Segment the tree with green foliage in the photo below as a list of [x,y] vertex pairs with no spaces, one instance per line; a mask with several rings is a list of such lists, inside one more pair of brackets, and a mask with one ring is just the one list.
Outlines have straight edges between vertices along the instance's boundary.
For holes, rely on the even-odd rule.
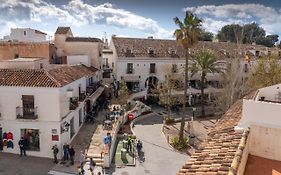
[[273,47],[278,40],[279,35],[278,37],[278,35],[267,35],[266,37],[258,38],[256,40],[256,44],[261,45],[263,45],[267,47]]
[[250,90],[255,90],[264,87],[274,85],[280,83],[281,83],[281,66],[278,59],[274,57],[265,57],[259,59],[252,69],[252,73],[249,78],[247,85],[249,86]]
[[130,94],[129,95],[129,91],[125,81],[121,81],[120,84],[119,94],[118,101],[121,105],[126,104]]
[[204,90],[206,86],[206,75],[209,73],[220,73],[222,72],[218,64],[218,60],[214,53],[208,50],[203,50],[198,53],[193,60],[193,63],[191,69],[191,76],[195,75],[196,73],[200,73],[201,77],[200,86],[201,84],[200,90],[201,88],[201,105],[202,107],[201,114],[203,118],[205,115],[205,100],[204,96],[205,96]]
[[184,141],[184,133],[185,117],[187,97],[188,79],[188,68],[189,48],[190,48],[197,43],[200,36],[202,23],[202,19],[199,18],[194,14],[190,11],[186,11],[185,17],[183,21],[182,21],[177,17],[173,18],[175,23],[179,28],[175,30],[174,35],[176,38],[177,42],[178,42],[182,45],[186,52],[185,53],[186,57],[185,62],[184,90],[183,106],[183,110],[179,135],[179,140],[182,144]]
[[203,30],[201,33],[200,37],[199,38],[200,41],[213,41],[214,35],[213,33]]
[[267,35],[266,37],[266,33],[265,30],[256,23],[251,23],[240,26],[242,25],[236,24],[232,24],[223,26],[219,32],[218,31],[217,37],[219,41],[226,42],[224,41],[236,42],[235,33],[241,33],[243,30],[242,43],[247,44],[251,44],[254,42],[256,42],[256,44],[263,45],[269,47],[273,47],[274,45],[278,40],[279,35]]

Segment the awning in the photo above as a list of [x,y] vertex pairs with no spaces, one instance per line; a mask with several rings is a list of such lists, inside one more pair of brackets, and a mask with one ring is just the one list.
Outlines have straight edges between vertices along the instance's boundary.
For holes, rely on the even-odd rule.
[[126,82],[139,82],[140,80],[139,76],[129,75],[131,76],[123,76],[123,80]]
[[93,102],[95,102],[100,95],[101,95],[104,90],[104,87],[100,87],[90,96],[86,98],[90,100]]

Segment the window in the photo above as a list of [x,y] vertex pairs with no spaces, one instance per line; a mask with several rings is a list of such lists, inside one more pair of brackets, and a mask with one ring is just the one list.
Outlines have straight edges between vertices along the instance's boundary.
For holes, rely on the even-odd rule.
[[177,71],[177,65],[176,64],[172,64],[172,73],[176,73]]
[[74,117],[72,117],[72,119],[70,121],[70,138],[71,138],[75,135],[74,122]]
[[133,74],[133,63],[127,63],[127,74]]
[[37,119],[38,115],[37,117],[37,108],[35,108],[34,103],[34,96],[32,95],[22,95],[22,107],[18,106],[16,109],[16,114],[18,119]]
[[156,73],[156,67],[155,69],[156,65],[155,63],[150,63],[150,73]]
[[21,137],[23,137],[26,143],[26,150],[35,151],[40,151],[40,144],[39,129],[21,129]]
[[26,31],[22,32],[25,34],[23,35],[26,35]]
[[40,69],[43,69],[43,65],[44,67],[43,63],[40,63]]
[[132,54],[132,50],[128,48],[126,50],[126,54]]
[[15,54],[14,58],[19,58],[19,54]]
[[112,68],[114,68],[114,62],[112,62]]
[[151,48],[149,48],[148,52],[150,56],[153,56],[155,53],[153,49]]

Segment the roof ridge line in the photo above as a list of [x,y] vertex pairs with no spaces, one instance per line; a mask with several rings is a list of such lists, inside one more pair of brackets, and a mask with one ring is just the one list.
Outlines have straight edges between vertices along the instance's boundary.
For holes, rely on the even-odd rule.
[[44,71],[49,78],[54,81],[57,86],[60,87],[61,85],[48,71],[44,69]]
[[241,158],[242,160],[244,150],[247,143],[248,136],[250,131],[250,128],[249,127],[247,128],[243,131],[242,138],[241,137],[240,142],[238,146],[237,151],[236,151],[233,159],[229,170],[228,175],[236,175],[241,162]]

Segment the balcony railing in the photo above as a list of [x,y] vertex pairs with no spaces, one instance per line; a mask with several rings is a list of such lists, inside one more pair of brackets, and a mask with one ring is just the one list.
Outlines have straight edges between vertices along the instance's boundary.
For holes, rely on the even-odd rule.
[[74,110],[78,107],[79,103],[78,102],[78,98],[76,97],[72,97],[70,100],[69,108],[70,110]]
[[79,100],[80,102],[85,100],[86,96],[86,93],[85,92],[81,92],[80,94],[79,92]]
[[86,87],[86,94],[87,96],[91,96],[101,85],[101,83],[99,82],[95,82],[97,83],[92,83],[92,84]]
[[16,115],[17,119],[37,119],[38,117],[37,111],[37,107],[32,108],[20,107],[16,107]]
[[134,74],[135,70],[134,72],[134,69],[131,69],[127,68],[126,73],[129,74]]

